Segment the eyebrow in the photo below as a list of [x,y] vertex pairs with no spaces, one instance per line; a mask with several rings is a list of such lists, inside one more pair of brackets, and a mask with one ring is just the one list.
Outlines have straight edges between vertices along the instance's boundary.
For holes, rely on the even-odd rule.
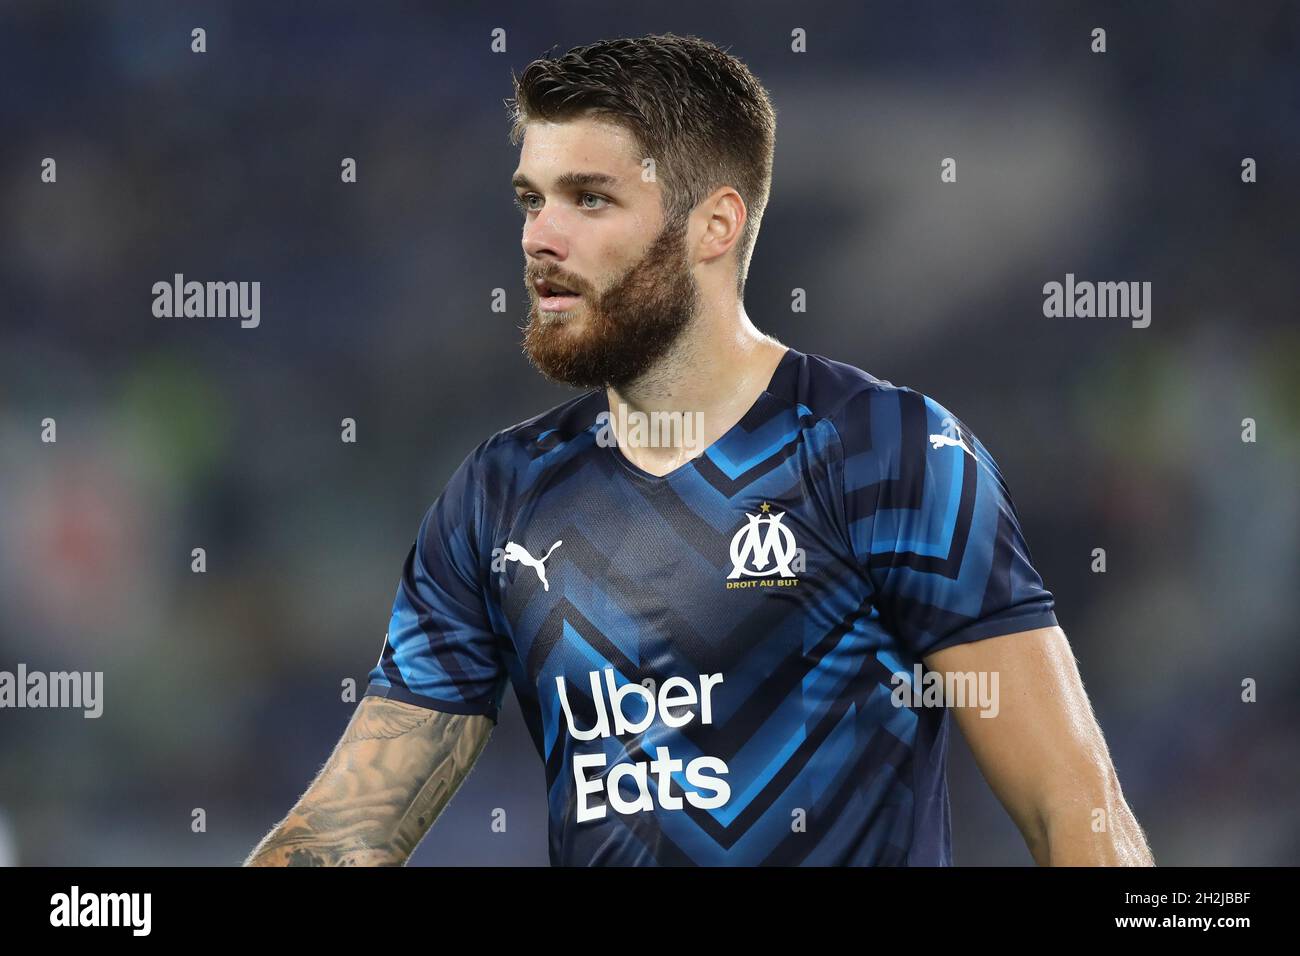
[[[555,182],[557,189],[572,189],[596,186],[614,186],[620,183],[620,178],[607,173],[585,172],[566,172],[557,177]],[[530,180],[522,173],[516,173],[512,180],[512,185],[519,188],[536,188]]]

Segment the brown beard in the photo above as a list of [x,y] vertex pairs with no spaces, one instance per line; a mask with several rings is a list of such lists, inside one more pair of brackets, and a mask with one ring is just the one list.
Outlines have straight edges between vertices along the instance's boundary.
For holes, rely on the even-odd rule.
[[549,380],[578,387],[623,387],[639,378],[667,353],[695,316],[699,302],[699,288],[686,262],[685,245],[686,221],[666,224],[643,256],[604,290],[594,294],[590,289],[568,285],[582,294],[580,306],[585,312],[585,324],[580,333],[573,331],[574,314],[542,313],[539,308],[539,296],[532,283],[533,277],[550,275],[558,282],[566,283],[563,274],[541,269],[527,272],[526,279],[531,302],[530,321],[524,333],[523,348],[531,363]]

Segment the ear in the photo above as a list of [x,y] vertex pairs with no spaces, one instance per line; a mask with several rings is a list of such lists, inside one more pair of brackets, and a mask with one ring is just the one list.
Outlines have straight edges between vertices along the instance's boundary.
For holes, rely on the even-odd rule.
[[740,238],[747,216],[747,209],[738,192],[732,186],[721,186],[699,204],[698,210],[707,217],[700,243],[701,258],[705,261],[711,261],[724,255],[733,248]]

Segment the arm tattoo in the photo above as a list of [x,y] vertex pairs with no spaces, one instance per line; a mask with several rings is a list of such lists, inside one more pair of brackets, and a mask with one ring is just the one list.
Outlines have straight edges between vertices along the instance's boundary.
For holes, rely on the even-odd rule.
[[250,866],[402,865],[461,784],[485,745],[493,725],[487,716],[445,713],[379,697],[364,697],[325,767],[285,819],[256,847],[244,864]]

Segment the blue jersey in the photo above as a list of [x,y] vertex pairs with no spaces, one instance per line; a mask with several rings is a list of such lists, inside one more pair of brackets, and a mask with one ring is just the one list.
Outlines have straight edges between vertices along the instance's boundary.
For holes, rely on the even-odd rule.
[[949,712],[897,691],[915,678],[926,655],[952,645],[1056,624],[1052,596],[1033,567],[1007,488],[990,454],[963,423],[931,398],[841,363],[789,349],[765,390],[739,422],[696,458],[660,478],[630,463],[609,431],[607,394],[597,389],[490,437],[467,457],[425,514],[403,570],[382,654],[369,676],[368,693],[451,713],[496,716],[508,683],[512,685],[547,777],[550,861],[556,865],[948,865],[952,858],[945,767]]

